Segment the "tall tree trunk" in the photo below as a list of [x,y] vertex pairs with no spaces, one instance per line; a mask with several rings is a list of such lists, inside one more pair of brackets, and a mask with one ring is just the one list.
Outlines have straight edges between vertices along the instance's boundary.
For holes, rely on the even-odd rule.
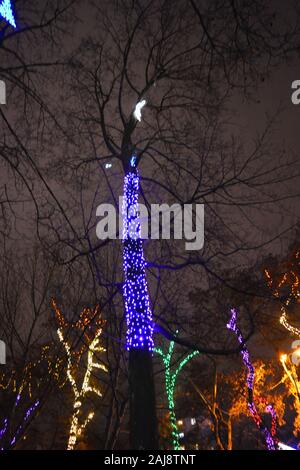
[[122,211],[123,225],[123,250],[124,288],[123,292],[127,325],[126,347],[129,351],[129,374],[130,396],[130,432],[131,448],[136,449],[157,449],[157,438],[154,382],[152,369],[153,331],[152,313],[149,296],[145,268],[145,262],[140,220],[138,209],[139,185],[139,176],[136,168],[132,168],[125,174],[124,185],[124,195]]
[[158,449],[157,436],[157,428],[155,402],[155,395],[153,375],[152,364],[152,357],[150,351],[139,349],[132,349],[129,354],[129,370],[130,392],[130,443],[132,449],[141,450],[141,449],[152,450]]

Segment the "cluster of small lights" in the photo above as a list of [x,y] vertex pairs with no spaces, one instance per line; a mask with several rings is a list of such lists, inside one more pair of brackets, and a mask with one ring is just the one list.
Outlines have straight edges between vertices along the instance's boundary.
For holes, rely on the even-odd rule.
[[[250,402],[252,402],[253,387],[254,381],[254,368],[250,360],[250,357],[249,352],[245,346],[241,350],[242,359],[248,370],[247,377],[247,387],[251,395],[250,398],[251,398]],[[227,325],[227,328],[235,333],[237,337],[240,344],[244,343],[243,342],[243,337],[240,331],[237,326],[236,319],[237,321],[237,313],[235,309],[231,309],[231,313],[232,315],[230,321]]]
[[[29,397],[32,398],[33,394],[33,385],[37,390],[45,381],[45,376],[48,378],[53,378],[61,389],[65,384],[65,379],[61,380],[62,375],[63,359],[55,358],[55,363],[50,355],[50,349],[49,345],[46,345],[41,348],[38,359],[34,361],[28,362],[22,371],[22,380],[20,386],[17,385],[18,381],[16,370],[11,370],[9,374],[2,373],[0,376],[0,390],[7,390],[11,388],[13,392],[28,390]],[[39,381],[35,376],[35,372],[41,366],[47,366],[47,374],[43,374],[43,376]]]
[[[289,323],[287,317],[287,313],[286,309],[289,305],[292,299],[299,302],[300,294],[299,289],[300,281],[299,276],[295,270],[291,266],[286,266],[286,272],[277,276],[276,283],[269,270],[265,269],[264,271],[269,288],[273,291],[273,295],[278,298],[280,295],[280,290],[285,286],[290,287],[290,293],[288,298],[285,302],[285,305],[282,305],[281,310],[280,323],[293,335],[300,336],[300,330]],[[296,265],[297,269],[300,265],[299,260],[300,256],[300,252],[297,251],[294,256],[296,260],[293,260],[294,266]]]
[[[259,397],[258,396],[257,401],[265,406],[265,411],[271,415],[271,429],[264,428],[264,431],[268,448],[268,449],[273,450],[277,450],[278,448],[278,440],[276,436],[277,434],[277,417],[276,412],[272,405],[268,403],[266,399],[263,397]],[[274,447],[275,444],[275,449]]]
[[[285,287],[289,287],[289,295],[282,306],[281,311],[280,322],[288,332],[295,336],[300,337],[300,330],[288,322],[287,309],[292,301],[299,303],[300,294],[299,290],[300,282],[298,271],[300,266],[300,252],[296,251],[293,255],[292,260],[285,263],[285,265],[282,269],[283,272],[279,276],[273,275],[265,268],[265,274],[269,288],[273,291],[273,295],[278,298],[280,294],[281,289]],[[297,371],[294,363],[290,360],[290,356],[286,354],[282,354],[280,357],[280,361],[283,367],[285,374],[281,382],[283,382],[287,379],[289,379],[290,385],[290,390],[295,399],[299,401],[300,399],[300,389]],[[296,450],[280,442],[277,447],[281,450]],[[299,351],[293,353],[299,355]]]
[[94,308],[86,307],[81,311],[79,315],[78,320],[74,322],[70,322],[66,320],[64,315],[56,303],[55,299],[52,299],[52,306],[54,310],[59,327],[64,328],[68,327],[75,328],[82,331],[87,332],[93,327],[91,326],[101,327],[103,324],[103,320],[99,314],[99,305],[96,305]]
[[[293,335],[300,337],[300,330],[289,323],[287,319],[287,314],[285,306],[282,306],[281,309],[281,313],[280,322],[286,329],[288,331]],[[288,306],[290,301],[290,299],[289,298],[286,302],[286,306]]]
[[[287,308],[293,299],[294,300],[299,303],[300,294],[299,290],[300,282],[299,276],[296,270],[298,270],[300,266],[300,252],[296,251],[291,262],[286,263],[285,269],[283,269],[285,272],[281,274],[274,279],[269,271],[265,268],[265,274],[269,288],[272,290],[275,297],[279,297],[280,291],[284,286],[288,286],[290,290],[289,296],[281,308],[280,322],[285,328],[288,331],[295,336],[300,337],[300,330],[289,323],[287,316]],[[279,358],[285,372],[285,376],[283,377],[282,382],[289,378],[291,386],[291,390],[296,400],[300,400],[300,388],[296,368],[292,361],[288,360],[289,356],[286,354],[282,354]],[[300,354],[297,350],[295,354]]]
[[8,424],[8,418],[5,418],[3,422],[2,428],[0,430],[0,441],[1,441],[3,437],[6,432]]
[[264,423],[262,418],[259,413],[254,402],[253,391],[255,374],[254,373],[254,368],[251,362],[249,352],[245,346],[243,336],[237,325],[237,312],[235,309],[231,309],[231,318],[227,326],[227,328],[235,333],[239,343],[244,345],[241,350],[242,359],[247,369],[248,407],[255,423],[259,429],[265,434],[266,445],[268,450],[277,450],[278,446],[276,436],[277,420],[275,411],[271,405],[266,403],[265,398],[259,398],[258,400],[265,405],[266,411],[272,415],[272,422],[270,431]]
[[84,339],[83,344],[78,348],[72,348],[72,355],[79,360],[86,351],[94,336],[93,330],[96,328],[101,328],[104,322],[102,318],[99,314],[99,304],[94,308],[85,307],[80,313],[78,320],[74,322],[70,322],[66,320],[64,315],[60,309],[57,305],[56,301],[52,298],[52,307],[55,313],[57,322],[61,329],[67,328],[71,331],[81,331]]
[[287,263],[283,269],[285,272],[278,275],[274,275],[275,281],[273,278],[269,270],[265,269],[264,271],[268,285],[272,289],[275,296],[279,297],[280,293],[280,289],[285,286],[289,286],[291,290],[290,297],[297,297],[299,285],[299,277],[294,268],[295,267],[298,269],[300,265],[299,258],[300,260],[300,252],[296,252],[294,256],[295,259],[291,263]]
[[[95,310],[88,309],[84,309],[81,313],[78,321],[71,325],[66,320],[54,301],[52,301],[59,324],[57,332],[60,341],[64,346],[67,356],[67,377],[71,385],[74,396],[73,409],[67,450],[73,450],[78,439],[82,434],[87,425],[94,418],[94,412],[89,412],[87,418],[80,424],[80,417],[83,403],[85,398],[88,393],[94,393],[101,397],[103,393],[96,387],[92,386],[91,381],[93,369],[101,369],[107,372],[107,368],[103,363],[95,362],[94,357],[96,353],[104,352],[106,349],[100,346],[100,337],[102,333],[102,328],[98,326],[103,324],[103,320],[95,317],[95,313],[98,313],[98,306]],[[85,329],[89,329],[89,335],[85,336],[90,340],[87,346],[88,355],[87,356],[87,362],[83,379],[81,386],[78,385],[74,374],[74,363],[78,365],[78,351],[74,351],[64,337],[63,329],[70,326],[81,331]],[[96,330],[92,339],[90,331],[91,323],[95,318]]]
[[7,377],[7,374],[3,373],[1,374],[0,385],[0,390],[8,390],[11,386],[14,393],[16,390],[16,371],[14,370],[10,372],[9,377]]
[[11,1],[9,0],[0,0],[0,17],[3,17],[9,24],[15,28],[16,28],[16,24],[14,14],[12,8]]
[[139,180],[139,176],[137,171],[132,171],[125,175],[123,205],[122,209],[123,225],[123,254],[124,286],[123,288],[124,296],[127,326],[126,349],[146,349],[152,352],[154,347],[152,313],[148,290],[145,267],[145,261],[143,247],[143,242],[141,238],[141,227],[138,210]]
[[28,409],[26,412],[22,423],[18,428],[15,434],[10,443],[10,446],[12,446],[16,443],[17,439],[21,433],[26,423],[29,419],[30,417],[37,408],[39,406],[40,402],[39,400],[36,400],[34,404],[30,407]]
[[[13,447],[16,443],[24,428],[26,423],[35,410],[37,409],[40,403],[41,402],[37,399],[27,410],[23,418],[21,423],[18,427],[14,433],[13,437],[10,440],[9,448]],[[2,429],[0,429],[0,442],[3,440],[9,427],[9,420],[10,419],[6,418],[4,420]],[[22,393],[22,388],[16,396],[14,404],[14,410],[16,410],[20,402]],[[4,447],[2,445],[1,450],[4,450]]]
[[[52,378],[57,382],[59,387],[62,388],[66,382],[66,379],[61,380],[63,361],[62,359],[56,358],[55,365],[50,355],[50,349],[49,345],[45,345],[40,350],[38,359],[27,363],[22,370],[22,378],[19,382],[17,371],[13,369],[9,374],[2,373],[0,377],[0,390],[10,390],[16,394],[14,405],[14,411],[19,406],[22,397],[23,401],[26,393],[30,399],[39,392],[40,388],[45,382],[45,376],[47,380]],[[10,446],[14,446],[20,436],[25,424],[33,413],[37,408],[40,402],[37,398],[34,403],[29,407],[24,416],[21,424],[14,434],[14,435],[10,442]],[[38,371],[39,367],[47,367],[47,371],[39,380],[36,376],[36,371]],[[4,435],[9,422],[8,417],[4,421],[4,425],[0,431],[0,442]]]
[[[171,429],[172,440],[172,444],[173,450],[180,450],[181,448],[179,441],[180,435],[178,432],[176,416],[175,411],[174,392],[175,390],[176,380],[180,372],[187,362],[192,359],[196,355],[200,353],[198,351],[194,351],[188,355],[180,361],[178,367],[174,371],[172,370],[171,361],[173,353],[175,341],[171,341],[169,347],[168,351],[165,355],[161,348],[155,348],[154,351],[161,356],[165,367],[165,382],[169,413]],[[177,423],[182,425],[182,419]]]

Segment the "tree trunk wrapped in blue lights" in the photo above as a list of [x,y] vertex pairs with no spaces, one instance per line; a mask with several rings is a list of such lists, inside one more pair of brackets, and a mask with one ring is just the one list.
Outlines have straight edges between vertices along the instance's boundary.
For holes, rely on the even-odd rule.
[[139,175],[134,165],[134,160],[132,156],[130,170],[126,172],[124,182],[124,194],[122,211],[123,227],[123,252],[124,284],[123,293],[127,326],[126,347],[129,352],[130,413],[130,440],[132,449],[141,450],[153,450],[158,448],[157,437],[157,428],[154,385],[152,365],[152,354],[154,347],[152,313],[146,276],[143,243],[141,236],[141,223],[138,210],[138,201],[140,185]]
[[138,171],[134,170],[126,174],[124,182],[123,214],[123,263],[125,279],[124,282],[124,295],[127,326],[126,348],[129,350],[134,349],[145,349],[152,352],[154,347],[153,340],[153,333],[152,314],[149,297],[145,268],[145,261],[143,247],[143,242],[141,238],[141,225],[138,207],[139,185],[140,185]]

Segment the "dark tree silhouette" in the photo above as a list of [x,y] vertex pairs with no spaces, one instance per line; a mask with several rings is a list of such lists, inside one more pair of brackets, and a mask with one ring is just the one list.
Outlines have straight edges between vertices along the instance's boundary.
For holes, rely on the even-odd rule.
[[[136,177],[139,171],[140,186],[135,193],[149,207],[150,203],[205,204],[205,244],[202,250],[187,251],[183,241],[176,240],[124,242],[123,257],[131,260],[130,266],[124,266],[125,286],[130,284],[140,299],[146,289],[151,295],[151,304],[142,304],[138,314],[147,318],[147,327],[188,348],[217,355],[230,354],[239,347],[227,348],[227,337],[212,317],[201,321],[191,314],[186,294],[196,285],[208,285],[213,280],[247,295],[257,295],[242,286],[235,286],[223,275],[240,265],[242,257],[250,256],[274,241],[293,224],[289,219],[284,227],[279,224],[281,212],[288,201],[297,196],[298,162],[270,144],[273,117],[254,142],[245,141],[230,124],[234,99],[242,94],[249,102],[260,85],[278,65],[293,58],[299,45],[299,27],[297,6],[288,22],[280,8],[273,12],[268,2],[255,0],[238,2],[234,0],[203,2],[175,0],[105,1],[98,2],[49,2],[49,15],[41,8],[27,15],[20,2],[19,23],[27,25],[16,33],[5,30],[0,47],[2,76],[8,82],[9,100],[16,108],[8,108],[11,114],[1,109],[0,154],[11,184],[2,183],[4,238],[7,244],[13,231],[10,214],[16,222],[17,229],[30,239],[32,228],[23,221],[23,206],[35,228],[35,236],[46,258],[51,258],[61,270],[51,287],[57,298],[70,289],[69,279],[74,283],[68,301],[75,306],[88,297],[106,314],[108,333],[106,349],[110,352],[110,384],[113,391],[109,400],[106,447],[114,445],[129,400],[120,384],[127,374],[130,386],[131,448],[155,449],[157,445],[154,390],[151,347],[136,344],[129,346],[128,372],[124,354],[126,313],[128,325],[128,305],[122,277],[122,250],[117,240],[95,240],[96,208],[102,201],[117,204],[125,179]],[[72,26],[71,12],[83,16],[83,5],[89,3],[88,28],[84,28],[80,42],[67,34]],[[141,123],[134,114],[135,106],[144,101]],[[271,234],[266,225],[271,209],[275,227]],[[134,264],[132,254],[138,252],[145,262]],[[30,47],[33,41],[40,45],[36,48]]]

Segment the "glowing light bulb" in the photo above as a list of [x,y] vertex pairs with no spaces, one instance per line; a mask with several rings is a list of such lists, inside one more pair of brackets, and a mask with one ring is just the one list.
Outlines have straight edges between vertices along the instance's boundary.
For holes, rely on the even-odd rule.
[[133,155],[130,160],[130,164],[132,168],[133,166],[133,169],[136,165],[137,159],[136,155]]
[[142,117],[141,112],[142,108],[146,105],[146,100],[141,100],[143,101],[138,102],[135,107],[134,113],[133,113],[135,118],[140,122]]
[[287,354],[281,354],[280,358],[281,362],[286,362],[287,358]]
[[300,357],[300,348],[298,348],[295,352],[294,350],[294,354],[298,357]]

